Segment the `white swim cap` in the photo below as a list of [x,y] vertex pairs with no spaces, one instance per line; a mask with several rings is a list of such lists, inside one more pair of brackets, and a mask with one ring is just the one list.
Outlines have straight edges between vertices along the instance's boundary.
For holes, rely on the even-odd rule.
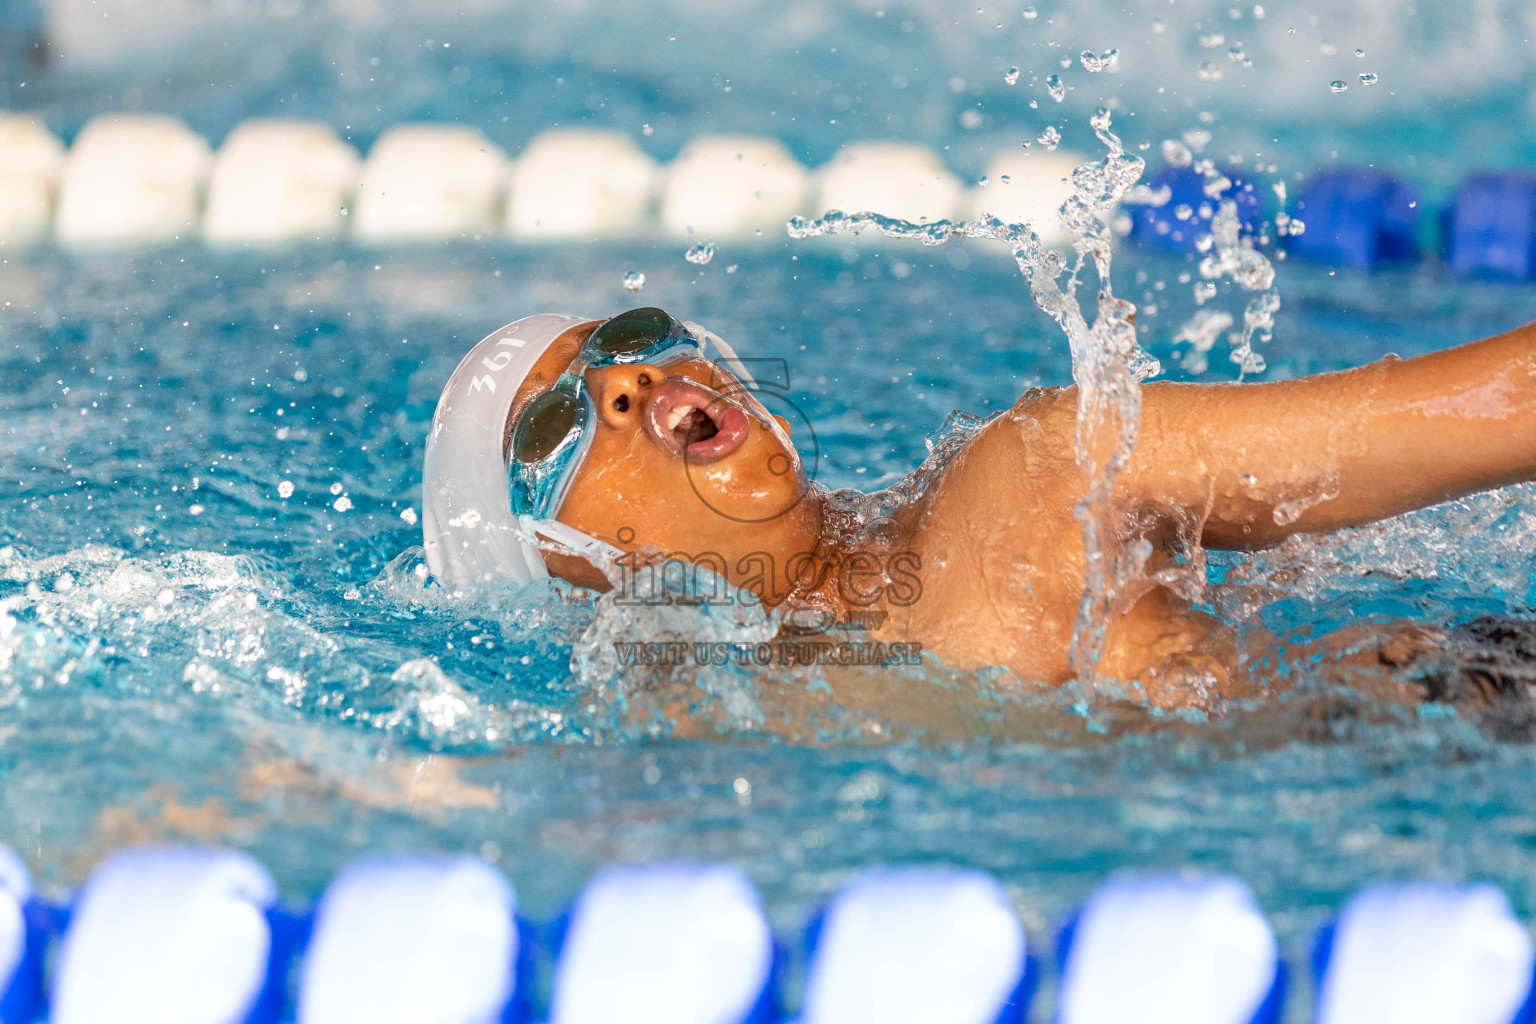
[[[542,314],[519,319],[484,338],[462,359],[442,392],[429,433],[424,460],[422,525],[426,558],[432,574],[444,585],[458,587],[497,582],[524,584],[549,575],[540,547],[539,537],[586,559],[609,576],[605,567],[624,552],[554,519],[513,514],[506,432],[510,411],[519,388],[538,361],[560,335],[590,319],[571,315]],[[706,342],[712,343],[740,382],[750,389],[757,385],[729,344],[697,324],[682,322],[703,353]]]
[[576,549],[607,546],[564,524],[514,516],[511,505],[505,435],[510,410],[519,388],[541,356],[561,334],[589,319],[570,315],[542,314],[520,319],[488,335],[463,358],[441,395],[428,436],[423,475],[423,536],[428,566],[441,583],[451,586],[501,581],[523,584],[549,576],[533,531]]

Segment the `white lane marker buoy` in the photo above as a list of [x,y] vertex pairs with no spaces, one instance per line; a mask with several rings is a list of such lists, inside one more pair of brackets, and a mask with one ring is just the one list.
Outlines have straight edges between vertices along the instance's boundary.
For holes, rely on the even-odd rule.
[[206,141],[175,118],[151,115],[102,115],[86,124],[69,151],[61,178],[55,232],[62,243],[80,245],[149,243],[183,237],[196,231],[201,193],[212,157]]
[[933,151],[921,145],[889,142],[854,143],[843,148],[819,173],[818,213],[834,209],[849,213],[872,211],[890,217],[914,221],[953,218],[960,214],[965,191],[961,182]]
[[655,162],[641,151],[632,139],[620,133],[579,129],[550,130],[534,138],[513,166],[505,223],[506,233],[519,238],[586,238],[640,233],[652,219],[652,207],[659,174]]
[[412,241],[495,234],[499,229],[500,202],[508,174],[507,155],[476,130],[453,125],[411,124],[390,128],[375,142],[365,162],[351,226],[357,238],[372,241]]
[[315,122],[280,119],[261,119],[244,122],[231,133],[215,157],[203,233],[214,243],[271,243],[334,238],[347,230],[343,211],[350,203],[359,177],[360,161],[353,148],[340,140],[328,125]]
[[712,238],[748,236],[757,231],[782,233],[783,224],[792,216],[809,213],[810,174],[779,140],[769,138],[721,135],[700,137],[689,143],[667,168],[660,209],[661,228],[673,235]]
[[29,116],[0,113],[0,246],[23,244],[46,235],[52,224],[58,184],[65,159],[63,144],[37,120]]

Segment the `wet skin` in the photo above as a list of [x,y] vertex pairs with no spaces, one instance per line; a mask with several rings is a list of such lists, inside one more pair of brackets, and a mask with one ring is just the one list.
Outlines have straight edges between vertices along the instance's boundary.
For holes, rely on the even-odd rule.
[[[1294,534],[1322,532],[1369,522],[1471,493],[1536,477],[1536,324],[1408,361],[1393,357],[1351,370],[1274,383],[1198,385],[1155,382],[1144,386],[1140,441],[1112,496],[1113,558],[1139,557],[1145,579],[1122,595],[1107,634],[1100,675],[1141,684],[1154,702],[1167,706],[1202,704],[1247,692],[1260,681],[1242,663],[1234,631],[1190,606],[1203,570],[1176,565],[1175,552],[1198,559],[1200,548],[1256,549]],[[781,567],[810,551],[819,565],[869,554],[877,565],[898,549],[921,559],[916,601],[879,599],[871,607],[886,616],[876,637],[917,643],[952,667],[1004,666],[1024,681],[1058,684],[1072,678],[1068,647],[1083,585],[1083,539],[1074,510],[1086,487],[1074,454],[1076,389],[1034,389],[983,428],[881,532],[844,546],[824,534],[825,491],[805,487],[801,462],[782,426],[748,408],[746,438],[702,463],[645,425],[644,413],[672,378],[720,386],[722,371],[705,361],[669,367],[605,367],[586,374],[602,421],[559,519],[631,552],[719,552],[733,582],[743,585],[753,552],[768,552]],[[759,591],[767,602],[807,599],[857,619],[834,573],[787,580],[784,590]],[[541,360],[513,411],[554,382],[594,323],[567,333]],[[551,570],[579,585],[605,587],[603,576],[578,559],[555,556]]]

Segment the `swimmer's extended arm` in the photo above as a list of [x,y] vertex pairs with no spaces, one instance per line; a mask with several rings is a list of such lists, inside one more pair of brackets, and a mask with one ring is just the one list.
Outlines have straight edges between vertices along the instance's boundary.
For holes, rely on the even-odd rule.
[[1174,502],[1206,515],[1202,543],[1219,549],[1271,545],[1290,533],[1323,531],[1365,523],[1470,493],[1536,477],[1536,323],[1484,340],[1406,360],[1389,359],[1351,370],[1274,383],[1218,385],[1154,383],[1145,387],[1141,441],[1123,484],[1153,503]]

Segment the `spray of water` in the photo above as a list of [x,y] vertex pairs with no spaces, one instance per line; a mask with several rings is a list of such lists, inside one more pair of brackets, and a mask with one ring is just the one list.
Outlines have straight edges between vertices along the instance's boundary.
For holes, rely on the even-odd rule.
[[[1141,406],[1140,381],[1161,371],[1158,363],[1137,344],[1134,304],[1113,294],[1110,275],[1112,248],[1107,216],[1140,179],[1145,162],[1126,152],[1111,128],[1110,112],[1100,107],[1090,122],[1107,152],[1102,160],[1082,164],[1072,174],[1072,194],[1059,210],[1063,222],[1075,236],[1075,260],[1043,245],[1029,223],[1009,224],[993,217],[957,222],[912,223],[869,213],[828,212],[816,221],[796,218],[789,223],[789,236],[800,239],[873,230],[888,236],[938,245],[953,237],[990,239],[1008,245],[1038,307],[1051,316],[1067,335],[1078,394],[1076,456],[1087,477],[1087,491],[1075,510],[1085,541],[1084,586],[1073,634],[1071,664],[1079,679],[1094,680],[1107,627],[1124,583],[1115,555],[1115,533],[1109,515],[1109,501],[1116,480],[1133,455],[1138,436]],[[1082,274],[1091,263],[1098,281],[1096,316],[1090,325],[1076,297]]]

